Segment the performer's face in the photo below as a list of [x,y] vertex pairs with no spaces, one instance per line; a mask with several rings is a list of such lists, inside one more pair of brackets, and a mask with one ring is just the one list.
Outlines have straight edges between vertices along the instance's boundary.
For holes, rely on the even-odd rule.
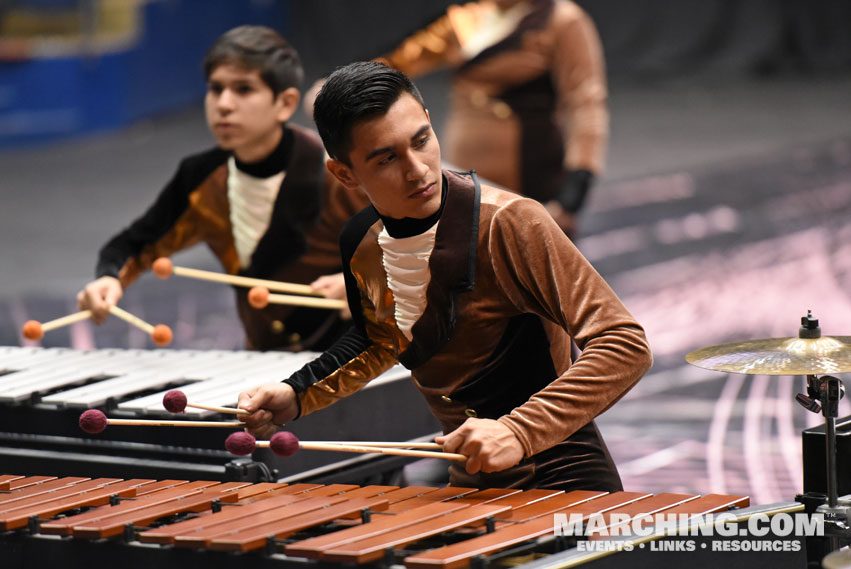
[[518,4],[525,2],[527,0],[493,0],[495,5],[502,10],[507,10],[513,7]]
[[377,210],[383,215],[399,219],[406,217],[425,218],[435,213],[440,208],[442,179],[439,143],[431,126],[428,113],[414,97],[404,92],[384,115],[357,123],[351,131],[352,149],[349,155],[350,166],[333,159],[328,161],[328,169],[349,189],[361,189],[366,193]]
[[272,90],[262,79],[258,70],[248,70],[232,64],[223,64],[214,69],[209,77],[205,103],[206,116],[209,127],[221,148],[233,151],[240,160],[251,162],[263,159],[271,153],[280,141],[281,133],[280,123],[289,119],[298,107],[299,91],[291,87],[275,96]]

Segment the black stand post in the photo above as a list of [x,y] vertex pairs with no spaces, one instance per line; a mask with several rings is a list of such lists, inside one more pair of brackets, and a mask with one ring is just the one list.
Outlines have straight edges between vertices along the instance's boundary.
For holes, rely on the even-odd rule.
[[836,421],[839,410],[839,402],[844,393],[844,387],[837,377],[808,375],[807,397],[800,393],[796,399],[809,410],[816,413],[820,411],[825,420],[825,457],[827,485],[827,496],[808,494],[797,498],[805,504],[812,504],[807,509],[810,513],[814,501],[820,504],[813,511],[824,516],[824,538],[811,538],[807,540],[808,555],[811,566],[820,566],[821,559],[827,554],[847,544],[851,533],[848,523],[849,503],[840,504],[838,495]]

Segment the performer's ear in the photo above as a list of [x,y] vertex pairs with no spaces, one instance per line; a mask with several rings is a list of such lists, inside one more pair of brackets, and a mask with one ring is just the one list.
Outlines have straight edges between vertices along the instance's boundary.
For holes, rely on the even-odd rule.
[[290,87],[279,93],[276,97],[275,103],[277,107],[277,118],[279,122],[287,122],[298,109],[301,96],[300,92],[295,87]]
[[329,158],[326,162],[326,168],[333,176],[337,178],[342,185],[348,189],[352,190],[359,189],[360,185],[359,181],[350,167],[343,162],[333,158]]

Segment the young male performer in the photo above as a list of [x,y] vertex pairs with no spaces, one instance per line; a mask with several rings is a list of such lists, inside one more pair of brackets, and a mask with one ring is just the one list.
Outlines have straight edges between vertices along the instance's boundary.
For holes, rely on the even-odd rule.
[[[329,297],[345,297],[338,245],[339,232],[346,220],[369,203],[363,193],[346,191],[324,169],[325,153],[316,134],[287,122],[298,108],[303,72],[297,53],[275,30],[260,26],[240,26],[225,33],[210,48],[203,63],[208,86],[205,101],[207,123],[219,146],[184,159],[172,179],[147,211],[100,250],[95,279],[78,294],[79,308],[93,310],[93,319],[101,323],[123,292],[156,259],[203,242],[209,246],[227,273],[259,278],[309,284]],[[255,349],[325,349],[347,326],[336,311],[275,306],[259,311],[248,305],[246,289],[236,288],[237,307],[247,338],[247,347]]]
[[[245,419],[250,432],[268,438],[277,426],[320,409],[356,391],[398,361],[405,365],[447,434],[438,438],[445,451],[467,455],[466,466],[450,465],[450,482],[461,486],[620,490],[620,479],[593,419],[620,398],[650,368],[651,356],[642,328],[537,201],[479,184],[475,174],[441,171],[440,150],[419,92],[405,75],[379,63],[353,63],[332,73],[316,100],[314,118],[329,155],[328,169],[347,189],[365,191],[373,205],[350,220],[341,237],[348,298],[356,326],[327,352],[279,384],[262,385],[239,394],[239,406],[253,413]],[[570,337],[583,349],[580,357],[570,365]]]

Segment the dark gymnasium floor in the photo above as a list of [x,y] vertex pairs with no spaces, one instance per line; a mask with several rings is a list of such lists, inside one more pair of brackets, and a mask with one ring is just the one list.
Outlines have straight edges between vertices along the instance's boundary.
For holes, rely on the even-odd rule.
[[[612,131],[608,172],[596,189],[584,215],[579,245],[647,330],[656,361],[653,369],[626,397],[598,419],[628,490],[747,494],[755,505],[791,499],[802,489],[801,430],[821,420],[794,403],[794,394],[803,390],[803,378],[731,375],[687,366],[684,354],[697,348],[733,341],[796,335],[800,317],[812,309],[827,335],[851,335],[851,78],[803,77],[762,81],[706,78],[611,86]],[[173,171],[180,156],[210,145],[200,111],[187,111],[132,126],[125,131],[35,148],[0,152],[0,239],[0,345],[20,345],[19,326],[27,319],[48,320],[75,311],[74,294],[92,275],[95,253],[104,240],[143,211]],[[241,337],[228,288],[179,278],[163,282],[149,275],[128,291],[122,306],[149,321],[169,323],[175,330],[174,348],[241,348]],[[79,347],[146,347],[146,337],[118,321],[97,329],[85,324],[49,334],[42,345]],[[178,265],[217,269],[209,253],[199,250],[176,256]],[[435,117],[441,117],[439,81],[423,84]],[[431,464],[408,469],[412,480],[431,474]],[[851,415],[851,407],[843,401],[840,416]]]

